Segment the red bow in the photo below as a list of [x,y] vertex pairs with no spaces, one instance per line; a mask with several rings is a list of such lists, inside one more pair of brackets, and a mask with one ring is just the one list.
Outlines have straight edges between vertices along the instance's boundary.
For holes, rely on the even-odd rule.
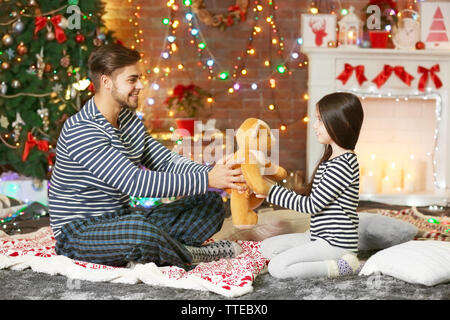
[[234,22],[233,16],[232,15],[228,15],[227,18],[226,22],[227,26],[232,26]]
[[[66,42],[67,38],[63,30],[59,25],[61,21],[62,17],[61,15],[55,15],[57,16],[53,16],[50,20],[54,27],[56,40],[60,43]],[[35,17],[35,26],[34,35],[36,35],[40,30],[44,28],[47,24],[48,19],[46,17],[38,16],[39,17]]]
[[37,140],[29,131],[27,135],[27,140],[25,143],[24,151],[22,157],[22,161],[26,161],[28,157],[30,150],[35,146],[37,146],[39,150],[43,151],[47,151],[49,150],[49,146],[48,141],[44,140]]
[[364,69],[365,69],[363,65],[359,65],[355,67],[347,63],[345,63],[343,72],[336,79],[341,80],[344,85],[348,80],[351,76],[354,70],[355,70],[355,74],[360,87],[367,79],[364,74]]
[[436,89],[438,89],[442,87],[442,83],[440,79],[435,73],[440,71],[440,67],[438,63],[429,69],[426,68],[421,66],[418,66],[418,73],[422,73],[423,74],[420,79],[419,82],[418,87],[421,92],[425,91],[425,87],[428,81],[428,75],[430,74],[431,78],[435,85]]
[[196,94],[195,87],[196,89],[196,86],[192,84],[187,86],[185,86],[181,84],[178,84],[174,89],[172,97],[177,97],[180,102],[183,98],[185,94],[185,93],[190,91],[194,94]]
[[233,5],[235,6],[230,6],[228,9],[229,12],[239,11],[239,13],[241,21],[245,21],[246,17],[246,12],[245,10],[241,10],[241,9],[239,5]]
[[412,75],[405,71],[404,67],[400,66],[391,67],[390,65],[384,65],[383,71],[375,78],[372,80],[377,86],[379,88],[388,80],[392,73],[393,72],[406,84],[409,86],[411,85],[411,81],[415,78]]
[[53,166],[54,164],[53,158],[54,159],[56,155],[56,154],[52,152],[50,152],[47,157],[47,161],[49,166]]

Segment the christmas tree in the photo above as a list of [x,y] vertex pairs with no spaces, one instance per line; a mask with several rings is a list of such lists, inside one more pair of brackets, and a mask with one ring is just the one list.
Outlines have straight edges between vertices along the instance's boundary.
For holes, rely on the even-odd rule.
[[112,33],[105,28],[102,18],[104,7],[101,1],[55,0],[0,0],[0,157],[0,172],[12,170],[25,176],[44,179],[49,177],[54,158],[57,139],[64,121],[79,110],[93,94],[93,87],[88,77],[87,62],[90,52],[97,47],[114,41]]

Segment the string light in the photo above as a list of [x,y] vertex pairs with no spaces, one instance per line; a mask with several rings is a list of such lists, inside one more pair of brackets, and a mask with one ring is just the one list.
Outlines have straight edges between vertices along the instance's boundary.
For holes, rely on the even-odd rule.
[[[258,0],[253,0],[253,18],[249,36],[245,48],[237,56],[234,63],[230,66],[222,65],[212,53],[208,47],[208,41],[203,37],[202,29],[196,16],[191,9],[192,1],[182,1],[179,7],[174,0],[170,0],[165,3],[170,11],[168,16],[160,20],[168,28],[163,49],[159,58],[152,67],[146,66],[146,74],[151,76],[150,83],[163,82],[170,75],[173,70],[189,73],[189,68],[185,68],[182,63],[172,63],[173,56],[180,51],[179,49],[178,38],[184,39],[183,35],[177,37],[177,30],[181,30],[181,24],[186,22],[188,35],[192,36],[188,43],[194,47],[197,53],[198,60],[197,65],[207,72],[207,79],[224,81],[233,80],[233,82],[224,92],[230,94],[235,94],[245,86],[249,86],[253,90],[277,89],[277,78],[292,75],[289,63],[293,61],[295,68],[304,68],[307,64],[306,57],[297,46],[301,46],[303,42],[302,38],[295,37],[294,44],[290,52],[285,54],[285,43],[277,24],[276,12],[279,8],[273,0],[264,1]],[[268,41],[270,42],[268,57],[262,60],[269,73],[266,77],[261,77],[256,81],[244,81],[244,77],[252,76],[252,70],[246,67],[250,59],[260,58],[260,53],[253,43],[256,37],[263,34],[263,25],[267,25],[269,29]],[[282,119],[279,108],[269,109],[276,112],[284,128],[288,128],[286,122]],[[276,105],[276,90],[271,90],[272,105]],[[139,14],[140,7],[136,6],[135,18],[129,21],[135,24]]]

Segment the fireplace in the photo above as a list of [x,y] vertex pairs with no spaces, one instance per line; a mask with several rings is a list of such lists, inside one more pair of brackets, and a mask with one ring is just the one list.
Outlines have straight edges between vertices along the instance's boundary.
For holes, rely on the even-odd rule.
[[[426,50],[420,51],[384,49],[308,48],[304,52],[309,57],[309,90],[308,115],[309,119],[314,119],[316,102],[324,95],[336,91],[352,92],[360,97],[364,110],[365,118],[356,150],[360,165],[360,199],[376,201],[392,204],[417,206],[430,205],[446,205],[450,197],[450,127],[449,103],[450,71],[450,52]],[[312,123],[309,123],[307,133],[307,173],[309,177],[323,151],[323,147],[317,142],[312,129]],[[424,73],[418,71],[419,66],[423,70],[434,70],[434,75],[438,77],[442,85],[438,88],[439,84],[433,81],[428,72],[428,81],[421,80]],[[374,80],[382,73],[381,81]]]

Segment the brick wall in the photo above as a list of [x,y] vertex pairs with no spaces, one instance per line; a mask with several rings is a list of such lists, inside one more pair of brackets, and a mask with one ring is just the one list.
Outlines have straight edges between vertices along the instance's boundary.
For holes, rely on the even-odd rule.
[[[151,73],[143,97],[154,97],[155,104],[147,107],[143,98],[143,110],[146,116],[146,124],[156,129],[169,127],[174,124],[174,119],[169,117],[163,103],[168,91],[180,83],[185,84],[194,83],[212,91],[215,96],[215,100],[211,108],[201,116],[217,119],[216,127],[223,130],[230,128],[237,128],[246,117],[256,117],[267,121],[272,128],[279,128],[281,122],[287,124],[287,130],[280,133],[280,164],[289,170],[304,170],[306,161],[306,124],[302,120],[306,113],[307,101],[302,97],[307,91],[308,71],[307,67],[298,68],[298,64],[303,59],[295,60],[289,59],[289,52],[301,50],[296,41],[300,34],[300,15],[308,11],[311,1],[295,0],[282,0],[274,1],[278,7],[276,11],[276,22],[284,41],[285,49],[283,54],[292,72],[291,76],[276,74],[277,86],[275,90],[270,89],[268,82],[270,71],[264,64],[264,60],[269,57],[270,37],[270,29],[265,20],[268,4],[263,0],[264,10],[258,25],[262,28],[262,32],[256,36],[253,45],[257,52],[248,62],[248,75],[241,79],[242,89],[230,95],[227,91],[234,81],[207,80],[208,72],[197,65],[198,61],[197,50],[188,42],[193,38],[188,32],[184,17],[185,11],[181,0],[176,0],[180,7],[176,17],[181,22],[176,34],[179,51],[170,58],[170,65],[175,68],[180,62],[186,67],[184,72],[175,70],[163,81],[157,81],[161,88],[156,92],[149,88],[153,79]],[[107,13],[105,19],[107,27],[116,32],[116,36],[128,46],[135,44],[133,35],[138,31],[129,20],[136,10],[136,6],[140,5],[139,29],[143,31],[144,42],[136,46],[148,61],[147,70],[157,66],[163,46],[169,28],[161,23],[162,17],[169,17],[169,10],[165,0],[108,0],[106,6]],[[200,29],[206,41],[208,48],[221,66],[232,74],[233,67],[237,62],[236,58],[242,52],[251,33],[254,12],[250,9],[246,20],[224,31],[200,23]],[[345,0],[343,1],[316,1],[321,12],[326,12],[332,5],[336,6],[336,12],[340,10],[339,3],[344,9],[352,5],[359,11],[367,1]],[[228,6],[235,4],[235,0],[205,0],[208,10],[215,13],[226,12]],[[248,85],[257,81],[260,85],[258,90],[254,91]],[[267,107],[274,102],[279,112],[269,111]],[[250,0],[250,8],[254,8],[254,2]]]

